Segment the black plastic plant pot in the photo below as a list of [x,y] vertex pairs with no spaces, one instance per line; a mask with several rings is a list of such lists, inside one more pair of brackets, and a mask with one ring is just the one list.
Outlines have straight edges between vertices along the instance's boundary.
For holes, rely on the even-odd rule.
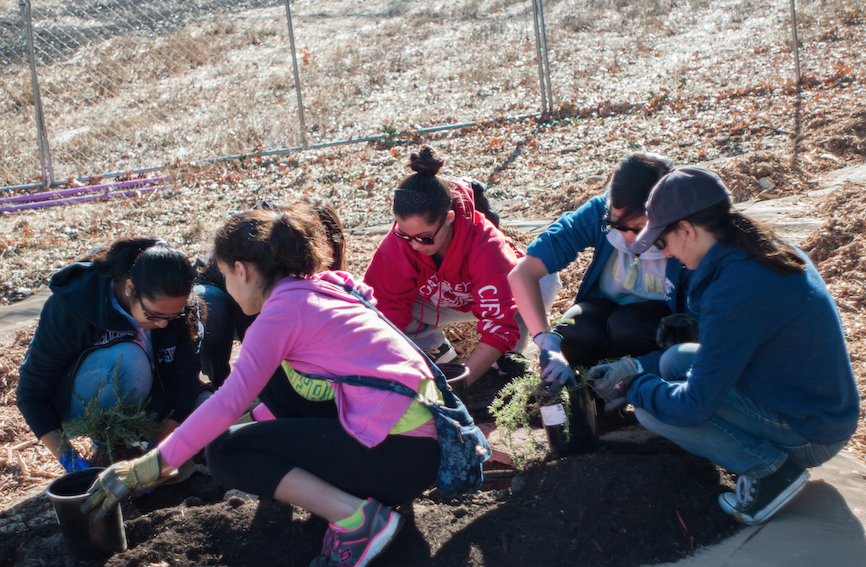
[[456,363],[443,363],[437,365],[445,376],[448,384],[456,396],[465,402],[468,394],[468,387],[467,378],[469,373],[469,369],[465,365]]
[[[598,445],[598,437],[596,405],[589,390],[586,386],[569,389],[570,415],[566,415],[564,404],[556,403],[542,406],[541,411],[544,428],[547,435],[551,451],[561,457],[573,454],[582,454],[594,451]],[[570,438],[566,442],[565,424],[568,418]]]
[[101,521],[95,523],[91,520],[98,508],[87,514],[81,512],[81,505],[87,498],[87,491],[97,476],[105,469],[101,468],[91,468],[70,473],[55,480],[48,486],[47,495],[53,505],[61,530],[64,542],[71,556],[77,560],[84,561],[101,559],[127,549],[127,543],[120,506],[116,507],[113,512],[106,515]]

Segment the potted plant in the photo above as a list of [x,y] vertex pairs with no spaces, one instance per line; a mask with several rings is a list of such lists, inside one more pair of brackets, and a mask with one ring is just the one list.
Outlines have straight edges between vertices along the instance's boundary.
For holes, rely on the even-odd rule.
[[[584,453],[594,450],[598,441],[596,406],[585,378],[589,368],[575,367],[577,383],[552,395],[541,382],[539,363],[535,361],[531,366],[532,370],[515,378],[499,391],[489,408],[506,444],[515,450],[513,435],[517,429],[524,428],[529,438],[528,447],[532,456],[540,444],[535,438],[530,425],[531,420],[540,415],[547,436],[550,451],[559,456]],[[518,457],[513,457],[517,465],[522,468],[522,460]]]

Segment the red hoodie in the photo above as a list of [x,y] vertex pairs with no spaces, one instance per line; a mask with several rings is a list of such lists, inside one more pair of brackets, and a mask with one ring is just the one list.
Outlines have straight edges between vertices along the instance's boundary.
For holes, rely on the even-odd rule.
[[[380,243],[364,276],[364,282],[373,288],[378,307],[399,329],[406,329],[412,319],[412,307],[419,298],[435,310],[445,307],[464,312],[471,311],[478,320],[477,330],[481,335],[480,341],[490,345],[505,353],[514,347],[519,338],[519,327],[515,320],[517,308],[506,277],[523,253],[515,248],[502,232],[475,209],[473,193],[468,184],[461,180],[449,180],[453,195],[454,234],[438,270],[433,259],[412,249],[409,243],[391,233]],[[407,333],[411,337],[413,330],[408,328]]]

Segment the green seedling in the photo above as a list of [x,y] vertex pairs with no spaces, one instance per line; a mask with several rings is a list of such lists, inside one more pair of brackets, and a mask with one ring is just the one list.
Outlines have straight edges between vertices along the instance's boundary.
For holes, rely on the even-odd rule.
[[64,424],[61,434],[61,441],[64,443],[72,439],[86,437],[106,445],[109,460],[112,464],[115,460],[112,448],[122,444],[128,449],[136,448],[144,450],[164,424],[165,420],[160,421],[155,414],[146,410],[150,398],[145,398],[137,402],[130,402],[131,393],[121,396],[118,384],[118,373],[122,360],[122,356],[113,370],[114,379],[111,385],[116,402],[107,408],[101,408],[100,399],[107,384],[103,380],[96,395],[87,402],[76,396],[85,409],[83,415]]

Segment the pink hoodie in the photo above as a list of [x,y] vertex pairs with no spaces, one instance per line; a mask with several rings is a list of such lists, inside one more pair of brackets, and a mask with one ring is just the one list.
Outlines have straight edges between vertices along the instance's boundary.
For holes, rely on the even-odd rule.
[[411,337],[416,330],[406,328],[412,320],[412,307],[419,298],[438,312],[441,306],[465,312],[471,311],[478,320],[477,329],[481,335],[480,342],[491,345],[504,353],[512,349],[519,339],[519,327],[515,320],[517,309],[507,278],[508,274],[523,254],[496,227],[474,208],[474,200],[471,188],[463,181],[448,180],[454,196],[453,207],[455,213],[454,236],[438,269],[432,258],[413,250],[409,244],[392,233],[388,234],[378,247],[364,277],[364,281],[373,288],[378,308],[399,328],[404,330]]
[[[324,272],[309,279],[286,278],[276,285],[255,321],[246,332],[240,355],[228,378],[215,394],[191,414],[159,448],[171,466],[178,467],[235,423],[268,382],[276,369],[285,359],[294,370],[328,377],[364,375],[394,380],[417,391],[421,379],[432,379],[432,374],[421,354],[375,313],[338,285],[346,282],[370,298],[370,289],[362,284],[355,284],[349,274],[342,272]],[[365,446],[372,447],[383,441],[408,408],[413,399],[399,394],[363,387],[333,384],[340,423],[349,434]],[[436,437],[435,423],[431,420],[404,435]]]

